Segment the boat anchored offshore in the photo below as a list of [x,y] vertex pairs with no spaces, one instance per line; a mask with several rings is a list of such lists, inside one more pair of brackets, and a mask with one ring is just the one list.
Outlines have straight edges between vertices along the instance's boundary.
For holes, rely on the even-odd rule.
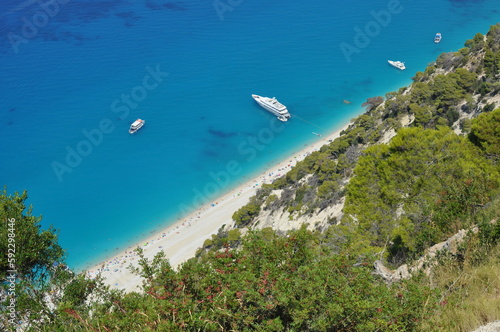
[[439,43],[441,41],[442,37],[441,33],[436,33],[434,40],[435,43]]
[[388,60],[388,63],[394,67],[399,69],[401,70],[405,70],[406,68],[404,62],[398,61],[394,61]]
[[138,131],[145,123],[145,121],[141,119],[136,119],[131,125],[129,131],[130,134],[132,134]]
[[252,96],[257,103],[262,107],[273,114],[277,116],[280,121],[286,122],[291,116],[286,107],[282,104],[274,97],[272,98],[259,96],[259,95],[252,94]]

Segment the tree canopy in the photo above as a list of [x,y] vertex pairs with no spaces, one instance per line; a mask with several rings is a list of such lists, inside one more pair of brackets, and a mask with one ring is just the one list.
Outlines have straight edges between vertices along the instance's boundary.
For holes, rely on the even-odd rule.
[[491,112],[480,114],[472,126],[470,136],[471,140],[483,149],[486,154],[497,160],[500,158],[500,108]]
[[346,221],[355,220],[361,232],[367,235],[374,246],[383,247],[387,240],[397,239],[405,244],[405,250],[421,255],[423,249],[440,241],[460,228],[465,217],[473,213],[478,205],[484,205],[497,193],[500,178],[496,167],[484,157],[476,147],[465,138],[457,135],[446,127],[425,130],[416,128],[402,128],[389,144],[379,144],[366,149],[354,170],[355,175],[347,186],[346,203],[344,209]]
[[0,255],[0,277],[3,281],[9,269],[14,266],[17,273],[20,278],[33,280],[43,275],[53,267],[54,263],[62,262],[64,255],[64,251],[58,243],[58,238],[56,230],[53,227],[43,230],[40,225],[42,218],[38,217],[32,215],[32,207],[26,207],[25,202],[28,197],[26,190],[25,192],[8,195],[6,187],[0,194],[0,248],[5,254],[11,249],[15,249],[13,265],[9,263],[7,255]]

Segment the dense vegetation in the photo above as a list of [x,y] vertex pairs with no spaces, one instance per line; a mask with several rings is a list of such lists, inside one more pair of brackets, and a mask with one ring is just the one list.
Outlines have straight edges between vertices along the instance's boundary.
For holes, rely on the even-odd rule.
[[[498,167],[485,157],[480,150],[464,137],[459,136],[446,127],[424,130],[418,127],[401,129],[389,144],[380,144],[367,148],[360,159],[354,171],[354,176],[347,186],[347,197],[344,211],[346,215],[342,224],[355,224],[356,231],[364,235],[373,247],[383,248],[389,239],[390,260],[394,263],[404,263],[408,256],[414,258],[422,254],[424,249],[447,238],[461,229],[472,226],[465,222],[497,194],[500,183]],[[500,109],[495,112],[500,113]]]
[[500,266],[500,224],[490,222],[500,213],[500,202],[496,199],[469,220],[478,226],[478,233],[471,233],[457,255],[444,255],[439,259],[440,265],[432,277],[420,273],[408,280],[388,284],[381,278],[373,274],[372,263],[376,256],[363,253],[356,235],[347,233],[333,225],[325,232],[312,232],[302,228],[281,237],[270,229],[254,231],[239,239],[240,245],[234,249],[223,243],[223,249],[211,250],[197,259],[191,259],[176,271],[160,253],[152,262],[142,258],[139,272],[144,278],[143,294],[111,291],[98,280],[90,281],[68,273],[53,274],[51,284],[42,285],[50,297],[37,296],[29,289],[18,287],[16,296],[31,299],[16,307],[20,321],[29,322],[29,329],[36,331],[252,331],[393,331],[436,330],[461,331],[500,317],[500,300],[497,294],[500,284],[497,273]]
[[[160,252],[152,261],[141,258],[141,268],[134,271],[144,278],[143,293],[125,293],[107,288],[100,280],[87,280],[81,275],[75,275],[62,264],[64,256],[54,229],[42,230],[39,221],[25,205],[26,193],[9,195],[6,188],[0,196],[0,248],[8,253],[9,224],[6,220],[15,219],[16,243],[16,321],[9,321],[9,263],[6,254],[0,258],[3,291],[1,325],[13,330],[20,325],[32,331],[386,331],[468,331],[489,321],[500,319],[500,224],[498,220],[500,209],[500,112],[490,100],[500,92],[500,25],[494,25],[486,36],[478,34],[457,52],[443,54],[424,72],[417,73],[411,86],[381,97],[370,98],[364,105],[368,108],[340,137],[296,165],[292,170],[272,184],[263,186],[249,204],[234,213],[235,228],[224,228],[207,240],[196,256],[175,270]],[[463,228],[469,233],[455,251],[439,253],[429,274],[420,269],[406,280],[390,282],[375,274],[373,264],[377,259],[393,267],[405,263],[410,264],[431,246],[446,239]],[[312,216],[338,202],[344,202],[343,216],[313,231],[305,227],[284,233],[267,228],[251,229],[263,212],[288,212],[291,218]]]
[[[412,281],[405,282],[389,287],[371,273],[371,265],[348,252],[346,245],[341,249],[331,245],[328,235],[316,234],[303,229],[290,233],[288,237],[278,236],[271,231],[252,232],[244,238],[238,250],[226,248],[220,251],[213,251],[199,260],[191,260],[175,273],[165,260],[158,260],[145,270],[155,271],[154,278],[148,279],[144,287],[146,295],[129,294],[95,307],[91,326],[99,326],[114,330],[157,330],[246,331],[261,330],[265,331],[348,330],[370,331],[379,329],[398,330],[411,330],[417,325],[419,320],[429,318],[437,302],[437,293]],[[75,313],[87,322],[81,311],[76,308],[75,312],[64,312],[61,318],[75,325]],[[430,301],[432,305],[422,306],[423,301]]]

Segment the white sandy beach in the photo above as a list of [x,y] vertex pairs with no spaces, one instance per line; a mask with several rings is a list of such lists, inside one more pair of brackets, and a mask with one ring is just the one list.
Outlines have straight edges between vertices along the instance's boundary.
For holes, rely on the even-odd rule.
[[106,283],[113,288],[122,289],[128,292],[133,291],[139,291],[142,284],[142,279],[132,274],[128,268],[130,264],[137,266],[138,257],[133,250],[138,247],[143,248],[145,257],[152,259],[158,252],[163,250],[174,268],[195,255],[196,250],[203,245],[204,241],[216,233],[223,224],[233,225],[232,214],[238,209],[248,203],[249,199],[256,194],[257,189],[264,183],[269,183],[289,171],[298,161],[303,160],[306,156],[338,137],[341,131],[347,128],[349,123],[342,128],[310,145],[305,146],[302,150],[269,168],[258,176],[244,183],[223,196],[200,208],[176,223],[107,260],[98,264],[87,270],[87,276],[92,279],[99,273],[106,279]]

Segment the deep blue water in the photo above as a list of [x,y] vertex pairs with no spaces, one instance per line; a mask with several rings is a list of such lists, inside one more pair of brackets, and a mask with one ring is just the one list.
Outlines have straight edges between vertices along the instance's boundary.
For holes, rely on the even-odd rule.
[[[60,242],[68,251],[68,263],[76,269],[108,256],[168,224],[199,203],[200,192],[209,194],[206,203],[265,167],[269,163],[289,155],[315,139],[311,132],[327,134],[363,112],[360,105],[369,97],[385,94],[409,83],[416,71],[422,70],[442,52],[455,51],[477,32],[486,33],[490,25],[500,21],[499,0],[469,1],[430,0],[414,1],[291,1],[157,1],[106,1],[60,0],[61,4],[42,7],[45,2],[7,0],[0,3],[0,184],[6,184],[10,191],[27,189],[36,215],[42,214],[44,227],[51,224],[60,230]],[[251,93],[278,97],[295,117],[284,126],[255,104]],[[236,161],[240,167],[227,184],[220,181],[229,161]],[[146,126],[134,136],[127,133],[129,125],[138,117],[146,119]],[[387,59],[406,61],[407,70],[402,72],[389,66]],[[436,46],[432,40],[436,31],[443,34],[443,41]],[[368,31],[368,38],[357,37],[358,30]],[[250,137],[258,138],[254,146]],[[219,14],[213,3],[219,4]]]

